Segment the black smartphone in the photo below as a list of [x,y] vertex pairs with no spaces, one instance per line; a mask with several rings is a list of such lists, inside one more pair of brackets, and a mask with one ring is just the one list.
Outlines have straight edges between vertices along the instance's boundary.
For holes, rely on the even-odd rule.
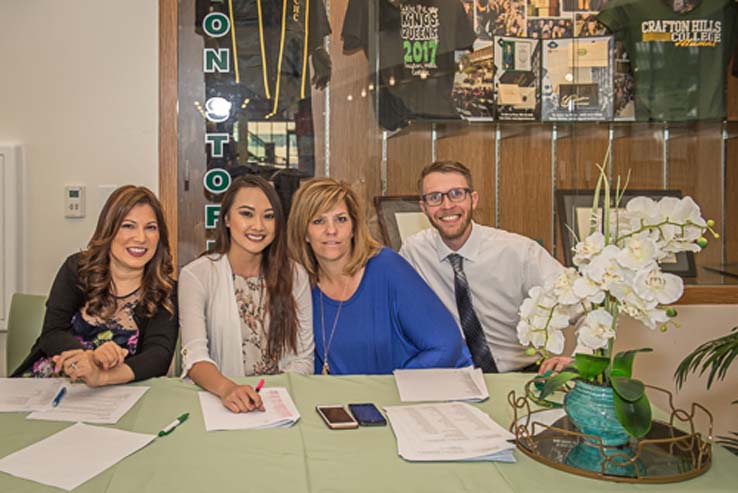
[[361,426],[385,426],[387,422],[383,415],[374,404],[368,403],[360,403],[356,404],[349,404],[348,406],[351,412]]

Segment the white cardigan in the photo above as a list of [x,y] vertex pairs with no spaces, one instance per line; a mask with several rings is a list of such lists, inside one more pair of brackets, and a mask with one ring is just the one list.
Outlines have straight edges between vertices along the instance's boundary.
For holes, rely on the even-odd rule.
[[[200,257],[184,267],[180,273],[178,284],[179,321],[181,330],[183,379],[195,362],[208,361],[216,365],[225,377],[245,376],[243,360],[241,326],[234,290],[232,270],[226,254]],[[279,362],[279,370],[310,374],[314,373],[314,354],[312,297],[307,273],[302,266],[294,264],[293,294],[296,305],[298,322],[297,353],[288,352]],[[265,323],[270,323],[267,315]]]

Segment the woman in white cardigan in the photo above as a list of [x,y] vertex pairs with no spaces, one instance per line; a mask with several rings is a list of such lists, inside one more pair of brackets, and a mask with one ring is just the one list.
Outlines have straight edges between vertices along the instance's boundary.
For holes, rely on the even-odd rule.
[[244,176],[235,180],[223,197],[214,246],[207,252],[183,268],[179,277],[179,312],[182,340],[183,374],[205,389],[221,398],[224,406],[233,412],[245,412],[263,408],[259,395],[250,385],[238,385],[230,377],[291,371],[306,374],[313,373],[313,339],[311,294],[308,277],[303,268],[288,259],[284,214],[279,198],[271,185],[264,179],[254,176]]

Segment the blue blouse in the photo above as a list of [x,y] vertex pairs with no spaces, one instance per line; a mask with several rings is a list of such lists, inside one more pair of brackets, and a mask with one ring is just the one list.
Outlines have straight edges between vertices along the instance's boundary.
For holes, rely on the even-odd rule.
[[407,261],[390,249],[384,248],[368,261],[361,281],[353,296],[341,303],[328,297],[316,286],[312,289],[315,344],[315,372],[321,373],[326,352],[327,345],[330,374],[388,374],[398,368],[470,367],[473,363],[460,330],[453,317],[438,298]]

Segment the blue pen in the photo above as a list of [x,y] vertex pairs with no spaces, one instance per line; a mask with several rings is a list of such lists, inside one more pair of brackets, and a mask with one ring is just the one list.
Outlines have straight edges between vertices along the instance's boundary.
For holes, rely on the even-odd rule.
[[67,389],[66,387],[62,387],[59,391],[55,397],[52,402],[52,407],[57,407],[61,401],[64,396],[66,395]]

